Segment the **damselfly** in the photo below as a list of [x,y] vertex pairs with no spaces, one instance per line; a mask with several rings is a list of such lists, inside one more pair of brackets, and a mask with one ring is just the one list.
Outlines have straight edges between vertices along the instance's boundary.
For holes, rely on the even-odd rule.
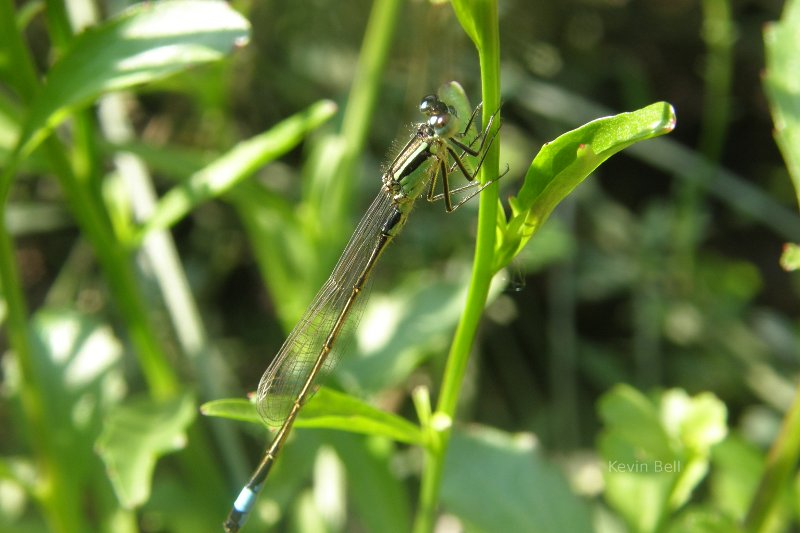
[[[427,190],[427,201],[444,200],[446,212],[451,212],[491,183],[481,185],[474,179],[499,129],[491,130],[497,111],[482,130],[474,126],[482,106],[478,106],[467,119],[470,107],[462,89],[455,81],[441,87],[438,94],[423,97],[418,109],[429,118],[417,126],[414,134],[383,173],[381,189],[358,225],[335,268],[262,377],[258,388],[257,403],[259,413],[266,422],[279,428],[258,466],[236,500],[224,524],[225,532],[237,532],[244,522],[302,406],[314,392],[316,381],[331,371],[342,350],[339,341],[344,331],[355,326],[359,313],[354,308],[377,261],[387,246],[402,229],[416,200]],[[470,182],[461,188],[450,189],[450,175],[458,171]],[[451,194],[468,189],[467,196],[454,204]],[[436,181],[440,176],[444,192],[435,195]],[[472,170],[464,158],[468,156],[477,158]],[[471,131],[477,131],[472,140],[468,139]]]

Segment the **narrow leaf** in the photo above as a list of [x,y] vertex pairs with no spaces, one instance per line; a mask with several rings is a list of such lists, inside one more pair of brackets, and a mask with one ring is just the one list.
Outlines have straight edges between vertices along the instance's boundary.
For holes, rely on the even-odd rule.
[[306,134],[328,120],[337,111],[334,102],[323,100],[313,105],[306,110],[283,121],[264,133],[240,143],[230,151],[198,172],[194,174],[186,181],[172,189],[162,198],[152,216],[139,234],[139,238],[144,237],[148,232],[169,227],[185,216],[196,206],[227,191],[251,175],[264,165],[284,154],[301,142]]
[[415,444],[422,444],[422,436],[418,427],[399,416],[383,411],[349,395],[329,389],[322,388],[303,409],[302,419],[298,421],[298,427],[305,427],[328,428],[373,435],[381,435],[397,441]]
[[[415,444],[422,444],[422,436],[418,427],[399,416],[383,411],[349,395],[322,387],[302,409],[294,426],[305,428],[320,428],[335,429],[357,433],[382,436],[398,441]],[[201,406],[201,411],[204,415],[234,419],[264,425],[253,403],[239,399],[209,401]]]

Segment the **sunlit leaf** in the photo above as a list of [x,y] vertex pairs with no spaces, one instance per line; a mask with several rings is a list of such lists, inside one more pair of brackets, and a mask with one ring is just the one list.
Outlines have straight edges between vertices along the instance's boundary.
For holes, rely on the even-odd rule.
[[625,518],[632,530],[641,531],[654,530],[668,516],[686,503],[697,485],[705,476],[708,470],[711,448],[722,440],[727,433],[725,405],[708,392],[692,397],[678,389],[667,390],[652,400],[628,385],[619,385],[604,395],[600,400],[599,409],[605,426],[600,436],[599,447],[604,462],[603,471],[606,484],[605,496],[610,505]]
[[103,432],[97,442],[97,450],[105,463],[109,477],[119,500],[124,507],[133,508],[147,501],[150,495],[152,478],[157,459],[166,454],[183,448],[186,444],[186,430],[194,419],[196,413],[194,400],[189,394],[166,401],[158,401],[148,398],[142,398],[126,402],[108,415]]
[[[44,415],[55,452],[64,462],[64,469],[69,472],[78,487],[95,467],[100,467],[92,451],[92,446],[99,433],[104,415],[125,394],[121,367],[122,347],[109,326],[98,322],[93,318],[71,310],[42,309],[31,320],[36,378],[45,411]],[[14,387],[14,380],[6,380],[7,386]]]
[[764,89],[769,101],[775,127],[775,140],[779,147],[794,185],[798,201],[800,204],[800,81],[796,75],[800,68],[800,5],[796,2],[787,2],[781,21],[767,25],[764,32],[764,40],[766,60],[766,69],[763,77]]
[[[418,444],[422,443],[422,436],[418,427],[399,416],[380,410],[346,394],[322,387],[308,402],[301,411],[294,426],[302,428],[325,428],[387,437],[396,441]],[[206,415],[234,419],[259,424],[263,424],[254,404],[242,399],[229,399],[208,402],[202,405],[201,412]]]
[[505,231],[498,235],[496,255],[496,270],[507,264],[539,229],[557,205],[595,169],[608,158],[632,144],[668,133],[675,127],[675,112],[668,103],[659,102],[636,111],[598,119],[567,133],[544,145],[531,164],[518,195],[509,199],[512,214]]
[[86,105],[105,92],[119,90],[150,82],[202,63],[220,60],[235,48],[244,45],[249,37],[249,23],[225,2],[194,0],[166,0],[159,2],[145,2],[136,5],[114,18],[79,35],[49,72],[43,89],[35,98],[18,144],[22,157],[26,155],[75,109]]
[[[714,505],[738,520],[743,520],[755,493],[764,467],[764,458],[760,449],[754,444],[735,434],[731,434],[712,450],[712,467],[710,475],[710,492]],[[786,486],[787,496],[790,487]]]

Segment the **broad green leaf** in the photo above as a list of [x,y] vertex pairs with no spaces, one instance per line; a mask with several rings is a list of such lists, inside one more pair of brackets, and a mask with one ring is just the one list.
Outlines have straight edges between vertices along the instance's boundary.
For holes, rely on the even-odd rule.
[[496,269],[504,268],[539,229],[557,205],[595,169],[608,158],[632,144],[668,133],[675,127],[675,116],[673,108],[665,102],[659,102],[636,111],[599,119],[567,133],[544,145],[531,164],[518,195],[509,199],[512,215],[504,231],[499,233],[496,248]]
[[139,235],[139,239],[143,238],[148,232],[169,227],[185,216],[198,205],[227,191],[256,172],[259,168],[284,154],[301,142],[305,135],[329,119],[336,111],[335,103],[328,101],[320,101],[302,112],[298,113],[276,125],[268,131],[238,144],[231,150],[168,192],[159,202],[153,215],[146,223]]
[[592,531],[589,505],[573,494],[559,469],[545,460],[537,449],[531,435],[512,435],[481,426],[468,432],[454,431],[446,461],[442,490],[442,501],[447,510],[458,516],[465,523],[467,531],[529,531],[541,533],[571,532],[576,533]]
[[767,25],[764,31],[764,38],[766,61],[766,69],[763,78],[765,91],[769,101],[775,127],[775,138],[784,159],[795,188],[798,201],[800,204],[800,80],[797,75],[800,70],[800,3],[789,1],[786,6],[780,22]]
[[18,149],[23,159],[61,122],[74,110],[87,105],[103,93],[124,89],[150,82],[202,63],[220,60],[237,47],[243,46],[249,38],[249,22],[224,2],[205,0],[166,0],[158,2],[145,2],[136,5],[114,18],[79,35],[48,73],[46,83],[34,100],[18,144]]
[[[44,415],[55,451],[78,488],[103,467],[92,451],[92,446],[101,430],[101,423],[106,411],[119,401],[124,393],[123,375],[121,366],[122,348],[109,326],[98,322],[93,318],[71,310],[43,309],[36,313],[31,322],[32,330],[36,381],[45,411]],[[6,380],[7,386],[13,387],[13,380]]]
[[609,503],[628,523],[632,531],[654,531],[667,515],[670,490],[678,475],[673,471],[686,463],[672,450],[669,436],[661,424],[658,408],[651,400],[635,389],[626,385],[619,385],[604,395],[599,402],[599,410],[605,427],[599,439],[599,447],[603,461],[603,472],[606,484],[605,497]]
[[761,450],[755,445],[746,441],[741,437],[733,433],[712,450],[712,467],[710,475],[710,492],[713,503],[716,507],[738,520],[743,520],[750,505],[759,483],[759,479],[763,471],[765,460]]
[[727,434],[727,411],[724,403],[710,393],[701,393],[691,398],[685,391],[678,389],[670,389],[663,394],[661,400],[661,416],[664,427],[688,449],[693,453],[707,455],[711,447],[722,441]]
[[668,461],[674,458],[670,445],[668,435],[662,426],[658,410],[651,400],[635,389],[629,386],[620,385],[614,388],[603,396],[599,402],[599,411],[606,430],[619,435],[628,442],[635,443],[636,455],[641,461],[654,460]]
[[137,399],[121,405],[108,415],[103,431],[97,442],[96,448],[106,465],[109,477],[118,499],[125,508],[134,508],[146,502],[150,495],[152,477],[157,459],[166,454],[183,448],[186,443],[186,430],[195,417],[195,401],[189,394],[165,401],[158,401],[148,398]]
[[[375,408],[349,395],[323,387],[307,402],[294,425],[300,428],[326,428],[387,437],[394,440],[414,444],[422,444],[422,436],[418,427],[399,416]],[[230,399],[207,402],[201,406],[201,411],[204,415],[228,418],[259,424],[263,424],[254,404],[243,399]]]
[[628,385],[619,385],[603,396],[598,405],[605,427],[601,433],[599,446],[604,463],[605,497],[612,507],[626,520],[633,531],[652,531],[662,526],[670,515],[686,503],[697,485],[707,474],[712,446],[720,442],[727,433],[725,405],[708,392],[692,397],[678,389],[668,390],[651,400]]

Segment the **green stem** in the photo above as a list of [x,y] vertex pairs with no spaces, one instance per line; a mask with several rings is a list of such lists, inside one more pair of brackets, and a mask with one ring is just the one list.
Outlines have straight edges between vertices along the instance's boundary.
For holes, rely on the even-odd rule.
[[[82,231],[92,244],[128,331],[146,381],[155,398],[166,398],[178,392],[178,379],[162,351],[149,321],[148,309],[137,289],[138,285],[130,254],[113,233],[96,186],[98,167],[93,151],[93,126],[80,116],[76,123],[77,128],[74,167],[64,146],[55,138],[47,139],[42,148],[67,197],[70,208]],[[21,402],[30,431],[32,447],[42,465],[41,482],[37,488],[37,496],[54,531],[88,531],[82,491],[76,490],[76,479],[70,475],[70,463],[60,456],[59,441],[51,436],[47,408],[43,401],[42,388],[37,376],[36,356],[29,339],[28,311],[14,255],[14,244],[5,222],[5,213],[20,154],[16,150],[6,159],[0,183],[0,279],[8,312],[7,326],[10,343],[19,365],[21,378]],[[21,102],[28,102],[39,89],[39,81],[28,50],[15,24],[14,5],[8,0],[0,0],[0,43],[11,52],[11,71],[16,73],[13,83]],[[215,486],[222,486],[222,480],[198,427],[192,427],[190,435],[190,448],[181,456],[191,483],[196,486],[212,481]],[[218,500],[209,494],[206,504]]]
[[47,408],[40,393],[42,387],[37,373],[34,352],[30,342],[27,318],[28,309],[14,255],[14,246],[6,222],[6,205],[3,201],[0,205],[0,281],[7,310],[7,322],[6,327],[10,345],[14,352],[20,373],[20,398],[26,421],[29,427],[30,442],[38,460],[41,476],[36,495],[44,510],[50,527],[55,531],[66,532],[87,530],[80,509],[80,505],[69,479],[68,468],[58,457],[55,441],[47,421]]
[[337,206],[352,197],[351,190],[356,179],[354,169],[358,156],[362,153],[374,116],[380,90],[380,83],[383,76],[397,25],[402,0],[382,0],[375,3],[369,18],[355,76],[344,113],[341,134],[345,142],[345,152],[339,167],[340,175],[347,175],[347,179],[338,179],[334,182],[342,187],[338,191]]
[[[47,422],[46,406],[40,393],[42,389],[36,370],[36,361],[30,341],[28,325],[28,307],[22,288],[22,284],[16,262],[13,241],[6,223],[6,211],[14,165],[6,161],[3,178],[0,184],[0,282],[7,311],[7,332],[10,346],[14,353],[20,371],[20,400],[29,431],[31,445],[40,464],[41,478],[36,495],[44,510],[52,531],[86,531],[79,499],[69,482],[68,468],[58,457],[54,438]],[[8,0],[0,0],[0,41],[13,64],[8,69],[16,74],[9,80],[22,101],[30,100],[38,88],[37,74],[25,43],[15,24],[16,20],[13,3]]]
[[[325,221],[324,225],[316,224],[327,228],[324,234],[326,240],[333,234],[348,234],[331,228],[346,225],[347,214],[352,208],[352,189],[357,177],[355,169],[359,154],[361,154],[374,117],[382,78],[399,18],[399,13],[403,0],[379,0],[373,4],[359,55],[359,60],[345,110],[340,134],[335,142],[341,143],[337,158],[319,158],[319,166],[314,169],[314,181],[309,200],[318,214],[318,221]],[[320,272],[328,273],[327,264]]]
[[[427,448],[426,467],[423,473],[419,508],[414,527],[415,533],[426,533],[433,530],[445,461],[460,392],[470,353],[488,295],[491,280],[494,274],[495,242],[498,201],[497,185],[491,185],[480,196],[476,247],[472,273],[465,308],[458,325],[446,364],[441,391],[434,417],[434,429],[439,437]],[[475,10],[482,25],[479,30],[480,42],[476,42],[480,58],[483,104],[483,124],[487,123],[490,116],[500,107],[499,49],[499,34],[496,2],[484,0]],[[493,143],[488,152],[481,173],[481,181],[485,182],[498,175],[499,163],[499,143]]]
[[781,430],[769,453],[765,469],[745,519],[745,527],[747,531],[753,533],[765,531],[768,520],[772,511],[781,499],[781,495],[787,487],[789,478],[794,474],[800,452],[800,388],[796,393],[794,401],[790,409],[784,418]]
[[114,236],[102,206],[99,206],[88,179],[78,179],[58,142],[51,138],[45,144],[46,153],[58,176],[60,185],[65,192],[73,215],[77,220],[82,232],[90,241],[109,284],[114,300],[120,311],[139,360],[140,367],[150,390],[156,398],[167,398],[178,391],[178,380],[161,349],[149,320],[147,309],[137,288],[139,284],[134,273],[128,251]]

